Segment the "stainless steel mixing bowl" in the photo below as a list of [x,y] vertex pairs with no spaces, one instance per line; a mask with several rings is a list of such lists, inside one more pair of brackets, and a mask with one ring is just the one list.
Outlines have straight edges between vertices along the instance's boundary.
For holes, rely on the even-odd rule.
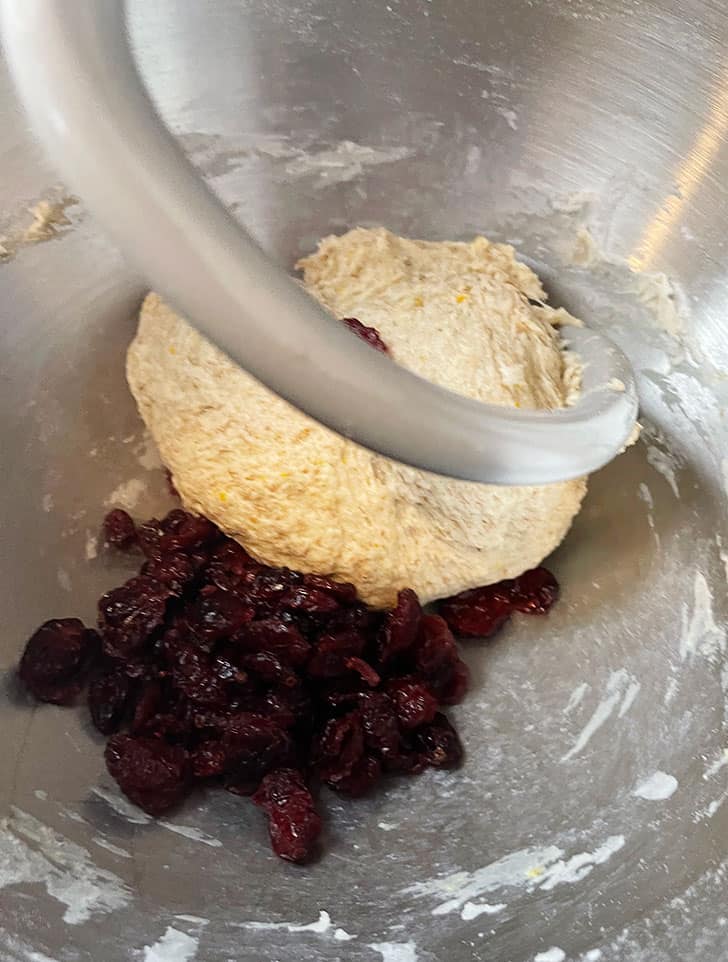
[[492,643],[466,645],[475,685],[457,715],[469,755],[462,771],[400,782],[366,802],[327,798],[327,854],[303,870],[272,856],[258,811],[230,795],[199,796],[161,824],[124,805],[104,771],[101,742],[79,711],[32,706],[16,685],[13,666],[28,635],[44,618],[79,614],[93,620],[94,600],[128,569],[97,546],[98,525],[107,503],[130,503],[140,516],[165,506],[165,484],[124,383],[123,362],[142,288],[77,204],[49,242],[31,246],[26,207],[63,196],[28,136],[7,82],[3,78],[0,207],[9,256],[0,267],[2,326],[2,667],[4,671],[0,761],[0,958],[15,960],[351,960],[355,962],[613,962],[717,962],[728,959],[728,771],[726,617],[728,460],[724,460],[728,289],[724,259],[728,170],[728,13],[716,0],[386,0],[342,5],[329,0],[136,3],[130,5],[139,58],[164,115],[212,183],[280,262],[290,265],[323,234],[363,223],[421,237],[465,238],[478,231],[514,243],[546,276],[554,299],[618,339],[638,370],[644,423],[643,441],[593,478],[585,508],[552,564],[563,584],[563,600],[548,619],[518,619]]

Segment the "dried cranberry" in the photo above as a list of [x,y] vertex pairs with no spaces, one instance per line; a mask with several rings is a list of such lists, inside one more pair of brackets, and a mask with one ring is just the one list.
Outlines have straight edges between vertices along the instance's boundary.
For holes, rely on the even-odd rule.
[[160,544],[163,533],[162,524],[158,519],[153,518],[137,526],[137,540],[144,554],[149,558],[160,557]]
[[351,317],[341,319],[354,333],[371,346],[382,353],[389,354],[388,348],[377,329],[365,325],[355,318]]
[[294,611],[301,611],[308,614],[323,615],[336,611],[339,607],[339,603],[333,595],[319,588],[309,587],[305,585],[292,587],[285,591],[281,597],[279,603],[282,608]]
[[172,593],[169,587],[150,577],[137,575],[120,587],[107,592],[99,601],[100,623],[105,653],[111,657],[125,658],[136,651],[163,621],[168,600]]
[[204,778],[218,776],[224,774],[227,757],[225,748],[219,740],[210,739],[203,742],[192,751],[190,756],[192,772],[195,777]]
[[256,572],[261,567],[245,550],[241,545],[229,539],[226,539],[212,549],[205,574],[206,580],[224,590],[236,591],[242,587],[244,575]]
[[332,788],[353,798],[358,798],[368,793],[380,779],[382,774],[382,766],[378,759],[370,755],[364,755],[353,767],[349,774],[338,780],[334,783],[330,783]]
[[69,704],[73,702],[82,688],[91,663],[98,652],[99,640],[97,632],[85,628],[80,620],[72,618],[48,620],[34,633],[28,641],[19,665],[19,678],[26,688],[37,700],[57,704]]
[[307,660],[312,649],[296,626],[279,618],[269,618],[247,624],[234,636],[234,642],[247,652],[267,651],[286,659],[293,667],[301,667]]
[[254,609],[234,594],[214,587],[205,588],[190,608],[188,614],[188,622],[191,630],[200,641],[210,644],[222,638],[228,638],[235,634],[241,627],[251,621],[254,616]]
[[131,517],[125,510],[118,508],[109,512],[104,519],[103,526],[103,533],[106,542],[115,547],[124,550],[133,546],[137,541],[137,535],[135,523]]
[[228,702],[227,684],[214,672],[209,656],[205,652],[189,643],[176,643],[172,649],[171,668],[172,684],[191,701],[200,706],[223,708]]
[[348,670],[347,661],[362,654],[366,643],[365,639],[358,633],[352,630],[345,630],[334,634],[328,634],[322,635],[315,647],[306,667],[306,672],[310,678],[319,679],[337,678]]
[[260,651],[243,656],[242,665],[259,679],[265,682],[291,688],[298,686],[299,679],[295,672],[282,660],[276,655],[269,651]]
[[442,617],[435,615],[426,615],[421,619],[422,636],[416,655],[416,663],[418,671],[427,679],[438,678],[459,658],[455,640],[446,622]]
[[532,614],[544,614],[548,612],[559,596],[559,585],[553,574],[543,567],[539,567],[530,570],[515,579],[511,593],[513,606],[517,611]]
[[118,730],[124,718],[126,711],[131,689],[131,683],[127,674],[120,668],[115,668],[92,679],[88,692],[88,704],[93,724],[102,733],[106,735],[112,734]]
[[143,733],[147,734],[158,733],[161,727],[158,721],[156,727],[152,721],[157,718],[163,707],[163,692],[159,681],[153,680],[143,684],[138,692],[130,726],[132,734]]
[[200,547],[209,545],[220,537],[220,531],[212,522],[205,518],[193,515],[177,509],[169,514],[163,523],[164,532],[160,542],[160,548],[163,553],[178,551],[191,551]]
[[385,694],[381,692],[365,692],[357,696],[365,739],[366,747],[382,757],[395,757],[400,749],[400,736],[397,716],[392,700]]
[[423,683],[411,678],[400,678],[391,680],[387,684],[386,689],[396,714],[397,721],[403,730],[409,731],[433,720],[437,712],[438,700]]
[[293,745],[289,735],[269,718],[251,713],[239,713],[228,720],[219,740],[225,755],[226,788],[238,794],[250,794],[255,791],[264,775],[273,768],[285,765],[291,761]]
[[345,606],[354,605],[358,600],[358,595],[356,587],[352,584],[347,582],[338,582],[329,577],[317,574],[303,574],[303,583],[306,587],[323,591],[333,596],[338,603]]
[[374,688],[378,686],[381,680],[379,675],[366,661],[359,657],[354,656],[346,658],[345,665],[346,669],[356,672],[369,687]]
[[280,769],[265,776],[253,798],[254,803],[265,811],[269,819],[269,832],[273,849],[280,858],[299,863],[305,861],[312,853],[314,845],[321,832],[321,820],[315,809],[314,802],[301,774],[293,769]]
[[450,627],[457,635],[464,637],[489,637],[496,633],[509,619],[513,610],[510,587],[510,582],[496,585],[473,589],[461,593],[440,603],[439,611]]
[[326,724],[316,743],[314,757],[317,769],[322,778],[331,784],[350,774],[354,766],[364,754],[364,733],[360,711],[355,711],[338,718],[330,719]]
[[430,766],[448,768],[457,766],[462,762],[463,750],[458,734],[445,716],[438,713],[432,722],[422,727],[415,732],[413,737],[414,743],[421,756]]
[[263,693],[246,694],[240,698],[240,708],[244,711],[248,711],[266,716],[279,727],[286,730],[305,724],[310,724],[312,720],[312,702],[309,694],[303,687],[274,689]]
[[416,593],[410,589],[404,589],[398,593],[397,605],[387,616],[382,632],[380,647],[380,659],[383,665],[387,663],[397,656],[410,650],[416,642],[422,618],[422,610]]
[[170,745],[160,738],[134,737],[118,733],[109,739],[105,753],[107,768],[123,792],[129,799],[151,815],[160,815],[179,803],[188,793],[190,786],[190,772],[188,754],[184,748]]
[[153,558],[144,564],[141,574],[154,579],[169,587],[171,593],[177,596],[181,595],[195,576],[195,566],[188,556],[179,552],[164,555],[158,558]]

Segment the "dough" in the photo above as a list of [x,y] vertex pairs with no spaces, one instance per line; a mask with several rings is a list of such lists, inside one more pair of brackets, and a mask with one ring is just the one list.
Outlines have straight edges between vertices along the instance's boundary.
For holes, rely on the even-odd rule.
[[[402,587],[413,587],[424,602],[516,575],[536,565],[561,542],[585,494],[585,479],[538,487],[499,487],[446,479],[394,463],[345,440],[307,417],[246,374],[151,292],[143,303],[137,335],[128,352],[127,374],[130,387],[186,507],[210,518],[265,563],[325,574],[355,583],[365,601],[375,606],[390,606]],[[564,407],[579,395],[580,367],[562,353],[557,324],[573,319],[544,305],[545,294],[535,273],[515,260],[513,248],[478,237],[470,243],[436,243],[402,239],[383,229],[355,229],[342,236],[323,239],[316,253],[299,262],[307,289],[337,317],[353,316],[379,331],[396,362],[441,385],[482,401],[531,409]]]

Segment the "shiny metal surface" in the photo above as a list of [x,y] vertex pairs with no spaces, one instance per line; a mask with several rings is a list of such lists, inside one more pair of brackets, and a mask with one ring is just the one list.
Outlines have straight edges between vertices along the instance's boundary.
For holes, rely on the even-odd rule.
[[[432,3],[420,0],[345,6],[323,1],[141,4],[134,2],[134,41],[164,115],[225,200],[243,212],[263,246],[287,266],[322,234],[362,222],[425,237],[465,237],[478,230],[514,242],[548,279],[555,301],[600,320],[636,367],[643,405],[644,441],[593,478],[586,507],[553,562],[565,592],[549,620],[520,620],[489,646],[468,645],[475,690],[457,713],[469,756],[462,772],[399,783],[365,803],[328,799],[327,855],[304,871],[273,860],[257,813],[233,797],[198,797],[163,825],[130,821],[109,804],[100,744],[79,711],[32,707],[16,687],[11,671],[27,634],[45,617],[93,613],[94,598],[123,575],[122,562],[94,552],[93,536],[111,493],[139,489],[138,514],[160,508],[165,492],[123,381],[123,355],[143,288],[78,208],[67,209],[73,226],[49,243],[23,248],[0,267],[3,606],[0,774],[0,959],[121,960],[160,958],[213,960],[451,962],[722,962],[727,959],[728,777],[726,715],[726,378],[728,342],[725,246],[728,112],[727,15],[717,2],[586,0]],[[54,187],[4,86],[1,200],[10,235],[30,204]],[[324,910],[332,920],[302,932]]]

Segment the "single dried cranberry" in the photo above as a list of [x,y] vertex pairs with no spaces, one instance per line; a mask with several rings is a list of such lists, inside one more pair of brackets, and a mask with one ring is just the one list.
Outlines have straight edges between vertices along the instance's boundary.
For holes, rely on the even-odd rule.
[[240,699],[240,710],[262,715],[270,719],[280,728],[288,730],[298,726],[310,725],[313,719],[312,712],[312,701],[308,692],[302,687],[294,688],[279,688],[262,692],[243,694]]
[[438,607],[441,615],[456,634],[462,637],[477,637],[486,638],[495,634],[509,619],[513,610],[510,588],[512,584],[507,582],[496,585],[473,589],[461,593],[440,603]]
[[314,758],[317,769],[322,778],[331,784],[350,774],[354,766],[364,754],[364,733],[360,711],[354,711],[339,718],[329,719],[317,740],[314,750]]
[[136,651],[163,621],[168,600],[172,593],[169,587],[150,577],[137,575],[120,587],[107,592],[99,601],[100,625],[105,653],[111,657],[125,658]]
[[284,768],[272,772],[265,776],[253,797],[254,803],[263,809],[269,818],[269,831],[273,850],[281,858],[299,863],[305,861],[312,853],[315,843],[321,832],[321,820],[315,809],[313,798],[300,772]]
[[348,670],[356,672],[369,687],[374,688],[378,686],[381,680],[379,675],[366,661],[359,657],[354,656],[346,658],[345,666]]
[[368,642],[376,639],[385,619],[385,612],[371,609],[359,601],[349,607],[341,608],[329,616],[326,621],[326,634],[336,634],[349,631],[353,631]]
[[257,570],[261,567],[245,550],[242,546],[230,539],[225,539],[212,548],[205,575],[207,581],[225,590],[235,591],[240,588],[243,576]]
[[191,551],[200,547],[209,545],[220,537],[220,532],[216,525],[207,519],[178,510],[169,513],[163,523],[164,533],[160,542],[160,548],[163,553],[178,551]]
[[438,701],[425,684],[415,679],[406,677],[393,679],[387,683],[386,689],[396,714],[397,721],[403,730],[409,731],[433,720],[437,712]]
[[526,572],[515,579],[511,593],[513,606],[517,611],[532,614],[544,614],[548,612],[558,598],[559,594],[559,584],[551,572],[541,566]]
[[416,655],[416,664],[418,671],[427,679],[437,678],[459,658],[456,642],[446,622],[442,617],[435,615],[425,615],[421,621],[421,638]]
[[235,634],[241,627],[251,621],[254,616],[254,608],[233,594],[215,587],[207,587],[188,610],[188,622],[191,630],[199,641],[210,644],[222,638],[228,638]]
[[166,554],[158,558],[153,558],[144,564],[142,568],[142,575],[153,578],[168,587],[171,593],[177,596],[182,595],[186,588],[195,577],[195,567],[192,561],[187,555],[178,552],[176,553]]
[[306,668],[306,672],[309,677],[315,679],[329,679],[338,677],[348,671],[347,661],[352,658],[358,658],[363,652],[367,640],[357,632],[352,630],[346,630],[333,634],[323,634],[315,646]]
[[193,775],[198,778],[204,778],[218,776],[224,774],[227,757],[225,749],[221,742],[210,738],[197,746],[190,754],[190,758]]
[[397,606],[389,612],[384,625],[380,645],[380,659],[383,665],[389,662],[394,658],[410,650],[414,645],[417,639],[422,618],[422,610],[416,593],[410,589],[404,589],[398,593]]
[[346,582],[338,582],[326,576],[315,574],[305,574],[303,577],[303,583],[306,587],[323,591],[333,596],[339,604],[347,606],[355,604],[358,600],[358,594],[356,588],[353,584]]
[[285,765],[291,761],[293,745],[290,736],[269,718],[249,713],[239,713],[228,720],[220,738],[220,743],[225,753],[225,763],[224,770],[227,777],[226,788],[238,794],[250,794],[255,791],[264,775],[273,768]]
[[392,700],[385,694],[381,692],[363,692],[357,696],[367,748],[382,757],[394,757],[400,752],[400,735],[397,717]]
[[131,683],[127,674],[120,668],[115,668],[95,677],[89,686],[88,695],[88,704],[93,724],[102,733],[106,735],[112,734],[118,730],[125,716],[131,689]]
[[176,643],[171,650],[171,683],[191,701],[200,706],[222,709],[229,701],[226,683],[214,671],[209,657],[205,652],[189,643]]
[[132,518],[125,510],[118,508],[109,512],[104,519],[103,526],[103,532],[105,540],[108,544],[123,550],[130,548],[137,542],[136,526]]
[[73,618],[48,620],[29,639],[20,662],[19,677],[26,689],[40,701],[63,705],[72,703],[80,692],[91,664],[99,649],[99,638],[96,632],[86,628],[80,620]]
[[331,787],[340,792],[354,798],[360,797],[368,793],[380,779],[382,774],[382,765],[378,759],[370,755],[364,755],[353,767],[349,774],[331,784]]
[[147,734],[158,733],[162,726],[158,723],[154,726],[153,719],[157,718],[163,707],[163,693],[161,684],[155,679],[142,684],[137,695],[130,727],[132,734]]
[[429,766],[448,768],[457,766],[462,762],[463,750],[458,734],[445,716],[438,713],[432,722],[420,728],[414,733],[413,740],[415,746],[423,759]]
[[153,518],[137,526],[137,540],[143,552],[147,558],[155,558],[160,556],[160,544],[163,533],[162,524],[158,519]]
[[306,584],[289,588],[280,598],[280,607],[293,611],[300,611],[308,614],[325,615],[336,611],[339,607],[339,602],[332,594],[319,588],[309,587]]
[[190,791],[190,773],[188,753],[183,747],[170,745],[160,738],[134,737],[119,733],[109,739],[105,753],[106,764],[110,774],[117,782],[122,791],[129,799],[151,815],[160,815],[179,803]]
[[382,353],[389,354],[388,348],[377,329],[365,325],[355,318],[351,317],[341,319],[354,333],[371,346]]
[[281,658],[269,651],[260,651],[244,655],[241,661],[242,665],[257,678],[269,684],[274,684],[289,688],[298,687],[299,679],[295,672]]
[[296,626],[279,618],[269,618],[247,624],[234,636],[233,641],[244,650],[250,652],[267,651],[287,660],[293,667],[301,667],[308,659],[311,647]]

